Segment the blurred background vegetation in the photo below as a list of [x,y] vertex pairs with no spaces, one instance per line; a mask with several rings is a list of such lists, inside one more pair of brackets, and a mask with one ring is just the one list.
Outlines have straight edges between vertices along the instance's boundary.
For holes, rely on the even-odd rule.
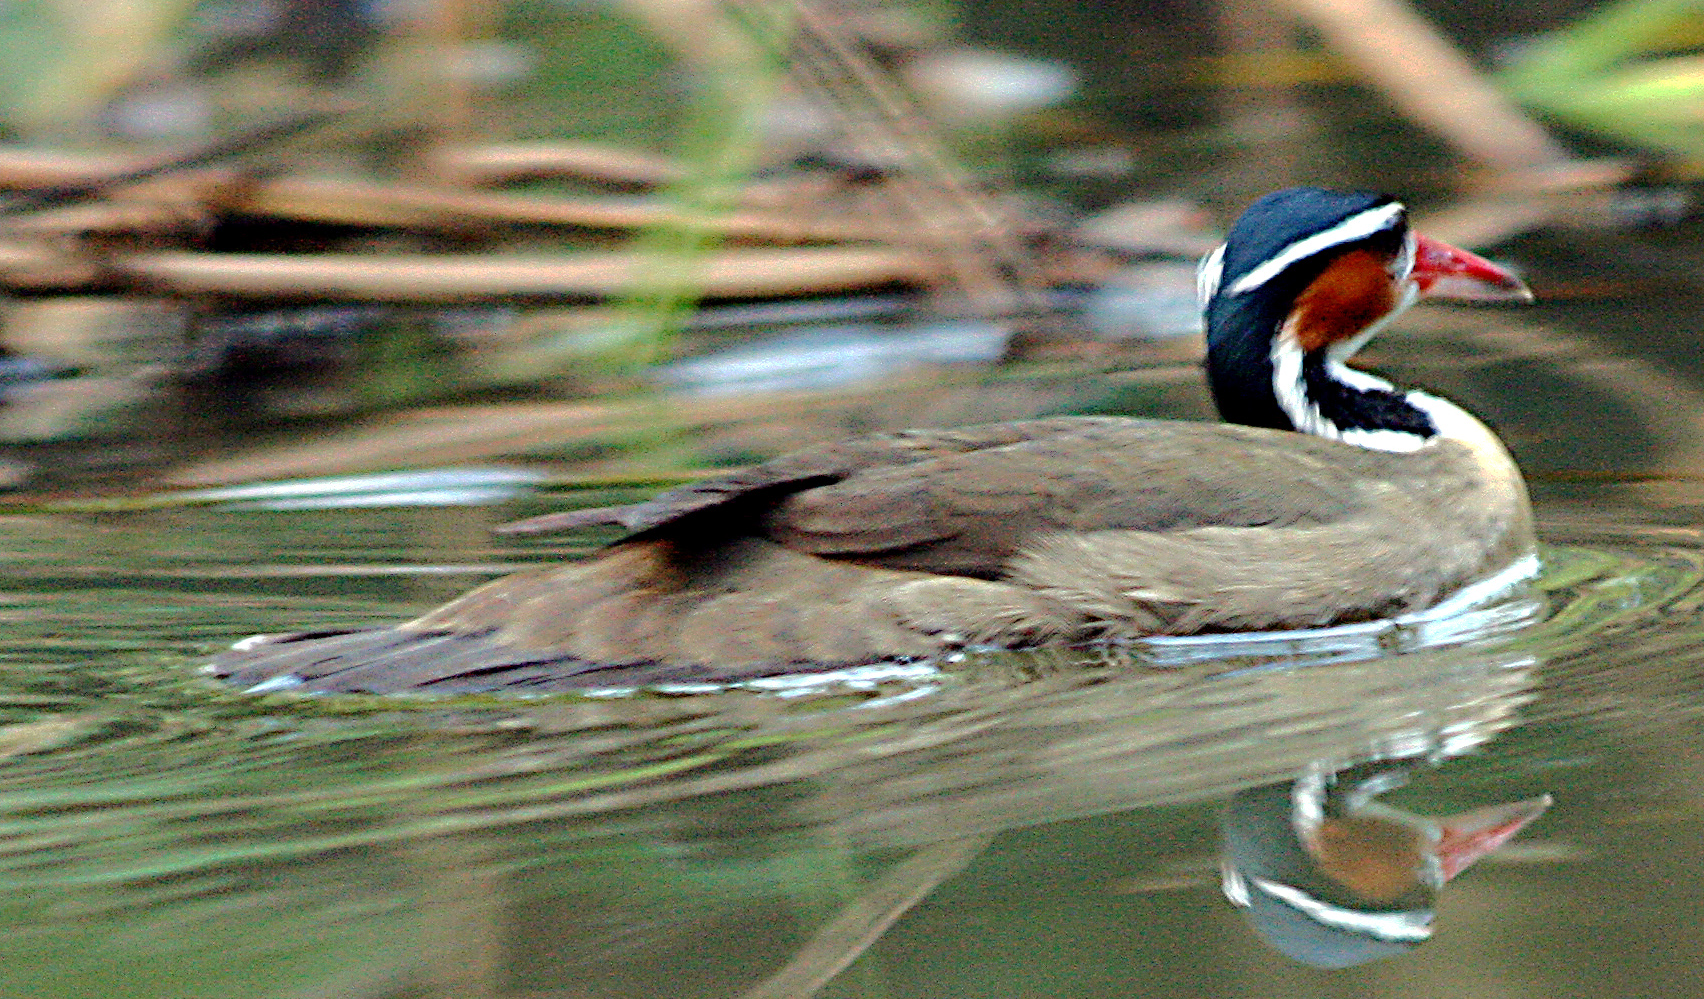
[[0,479],[15,487],[86,489],[117,481],[194,485],[514,457],[565,461],[585,475],[646,476],[753,457],[807,439],[910,422],[964,422],[1057,411],[1132,410],[1195,381],[1190,264],[1239,205],[1278,185],[1303,182],[1397,190],[1428,214],[1432,232],[1482,248],[1538,231],[1692,226],[1704,146],[1704,1],[1556,0],[1511,6],[1471,0],[1271,0],[1263,4],[817,0],[19,0],[0,9],[0,283],[8,293],[0,313]]

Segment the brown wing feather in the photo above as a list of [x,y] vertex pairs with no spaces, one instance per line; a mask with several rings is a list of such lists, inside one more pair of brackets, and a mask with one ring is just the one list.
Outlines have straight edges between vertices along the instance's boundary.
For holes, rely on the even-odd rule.
[[505,525],[497,530],[510,534],[536,534],[606,526],[621,526],[636,535],[662,534],[674,524],[697,531],[706,530],[720,538],[730,533],[758,532],[759,514],[794,493],[843,480],[859,473],[888,468],[903,468],[950,456],[971,453],[1064,433],[1093,418],[1056,418],[993,424],[946,430],[911,430],[812,446],[757,464],[675,487],[637,504],[594,508],[545,515]]
[[1328,523],[1364,510],[1368,482],[1380,482],[1390,455],[1290,433],[1215,424],[1118,418],[1062,417],[942,430],[907,431],[818,446],[670,490],[642,503],[539,517],[508,528],[519,533],[617,524],[631,532],[626,540],[666,539],[691,546],[714,545],[739,536],[767,537],[799,552],[893,568],[997,579],[1015,553],[1039,536],[1061,531],[1132,530],[1170,532],[1205,526],[1246,527]]
[[1349,516],[1364,507],[1364,480],[1385,455],[1292,434],[1213,425],[1122,419],[1051,421],[1050,432],[1000,446],[940,456],[907,466],[871,469],[788,496],[768,518],[767,535],[795,550],[889,567],[994,578],[1002,573],[1009,559],[1035,537],[1060,531],[1131,530],[1170,532],[1211,525],[1239,527],[1326,523]]

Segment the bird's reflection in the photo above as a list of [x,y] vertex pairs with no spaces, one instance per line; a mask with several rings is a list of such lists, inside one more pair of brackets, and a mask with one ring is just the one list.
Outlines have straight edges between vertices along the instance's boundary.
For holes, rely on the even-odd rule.
[[1378,795],[1404,783],[1425,761],[1386,759],[1308,775],[1294,781],[1248,789],[1235,795],[1223,815],[1223,891],[1269,944],[1299,962],[1316,967],[1341,968],[1403,953],[1431,937],[1436,893],[1452,878],[1517,834],[1551,804],[1547,795],[1443,817],[1423,817],[1378,801]]

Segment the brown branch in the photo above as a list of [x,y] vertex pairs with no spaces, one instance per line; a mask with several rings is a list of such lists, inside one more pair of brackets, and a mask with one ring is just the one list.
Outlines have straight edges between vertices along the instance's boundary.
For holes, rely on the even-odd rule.
[[965,868],[987,847],[987,837],[931,844],[884,874],[870,890],[844,907],[832,921],[817,931],[786,965],[743,994],[739,999],[805,999],[811,997],[875,943],[895,922],[941,884]]
[[[620,251],[521,257],[424,256],[221,254],[187,251],[161,251],[118,255],[104,263],[108,275],[163,293],[209,294],[276,299],[333,298],[366,301],[448,302],[495,298],[608,298],[625,294],[654,259],[645,254]],[[936,262],[920,251],[874,247],[830,247],[822,248],[732,248],[713,252],[682,265],[681,280],[689,280],[708,297],[770,297],[887,285],[928,283],[938,277]],[[40,266],[36,259],[20,254],[20,262]],[[12,277],[0,269],[0,281]]]
[[1521,172],[1542,168],[1568,159],[1567,153],[1548,133],[1485,79],[1468,59],[1402,0],[1276,0],[1278,5],[1318,28],[1332,46],[1383,92],[1400,111],[1434,131],[1466,155],[1498,170]]

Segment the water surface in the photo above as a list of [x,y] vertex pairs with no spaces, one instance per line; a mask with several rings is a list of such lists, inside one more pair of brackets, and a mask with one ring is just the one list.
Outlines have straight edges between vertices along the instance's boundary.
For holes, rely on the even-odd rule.
[[[945,673],[910,671],[809,688],[508,701],[310,700],[237,696],[199,677],[195,657],[242,633],[392,620],[488,576],[500,564],[554,553],[495,549],[484,528],[513,511],[486,507],[275,512],[198,509],[83,517],[15,517],[0,523],[5,585],[0,620],[0,946],[9,995],[736,996],[782,971],[778,994],[794,994],[854,957],[820,994],[858,996],[1290,995],[1329,974],[1364,992],[1482,995],[1487,979],[1508,995],[1652,995],[1692,969],[1699,946],[1701,727],[1704,722],[1703,548],[1697,530],[1635,500],[1649,484],[1539,485],[1547,539],[1543,620],[1462,644],[1346,663],[1248,657],[1155,671],[1118,656],[1008,655]],[[1265,948],[1218,892],[1217,811],[1232,792],[1376,752],[1427,754],[1441,762],[1391,797],[1417,812],[1444,812],[1550,792],[1559,802],[1512,846],[1464,875],[1443,894],[1436,939],[1400,959],[1334,973],[1289,964]]]
[[[580,555],[592,540],[494,541],[489,526],[556,503],[536,496],[494,504],[265,509],[240,496],[223,506],[0,518],[0,994],[53,997],[778,996],[1291,996],[1302,994],[1553,997],[1665,995],[1696,974],[1704,872],[1704,555],[1700,373],[1672,340],[1697,299],[1675,296],[1656,314],[1564,303],[1522,313],[1422,310],[1369,351],[1372,364],[1465,401],[1496,423],[1533,481],[1546,562],[1531,599],[1491,627],[1438,644],[1387,637],[1384,654],[1258,650],[1160,668],[1125,653],[996,655],[947,666],[849,675],[834,683],[533,699],[313,699],[246,696],[208,682],[195,667],[211,651],[249,633],[397,621],[518,563]],[[1231,795],[1376,756],[1427,760],[1389,800],[1419,813],[1444,813],[1550,793],[1556,804],[1515,841],[1448,886],[1431,941],[1395,959],[1329,972],[1293,964],[1264,945],[1219,891],[1218,821]],[[1145,375],[1084,377],[1076,390],[1192,418],[1206,408],[1194,371],[1170,353]],[[993,413],[1017,395],[1010,375],[982,387]]]

